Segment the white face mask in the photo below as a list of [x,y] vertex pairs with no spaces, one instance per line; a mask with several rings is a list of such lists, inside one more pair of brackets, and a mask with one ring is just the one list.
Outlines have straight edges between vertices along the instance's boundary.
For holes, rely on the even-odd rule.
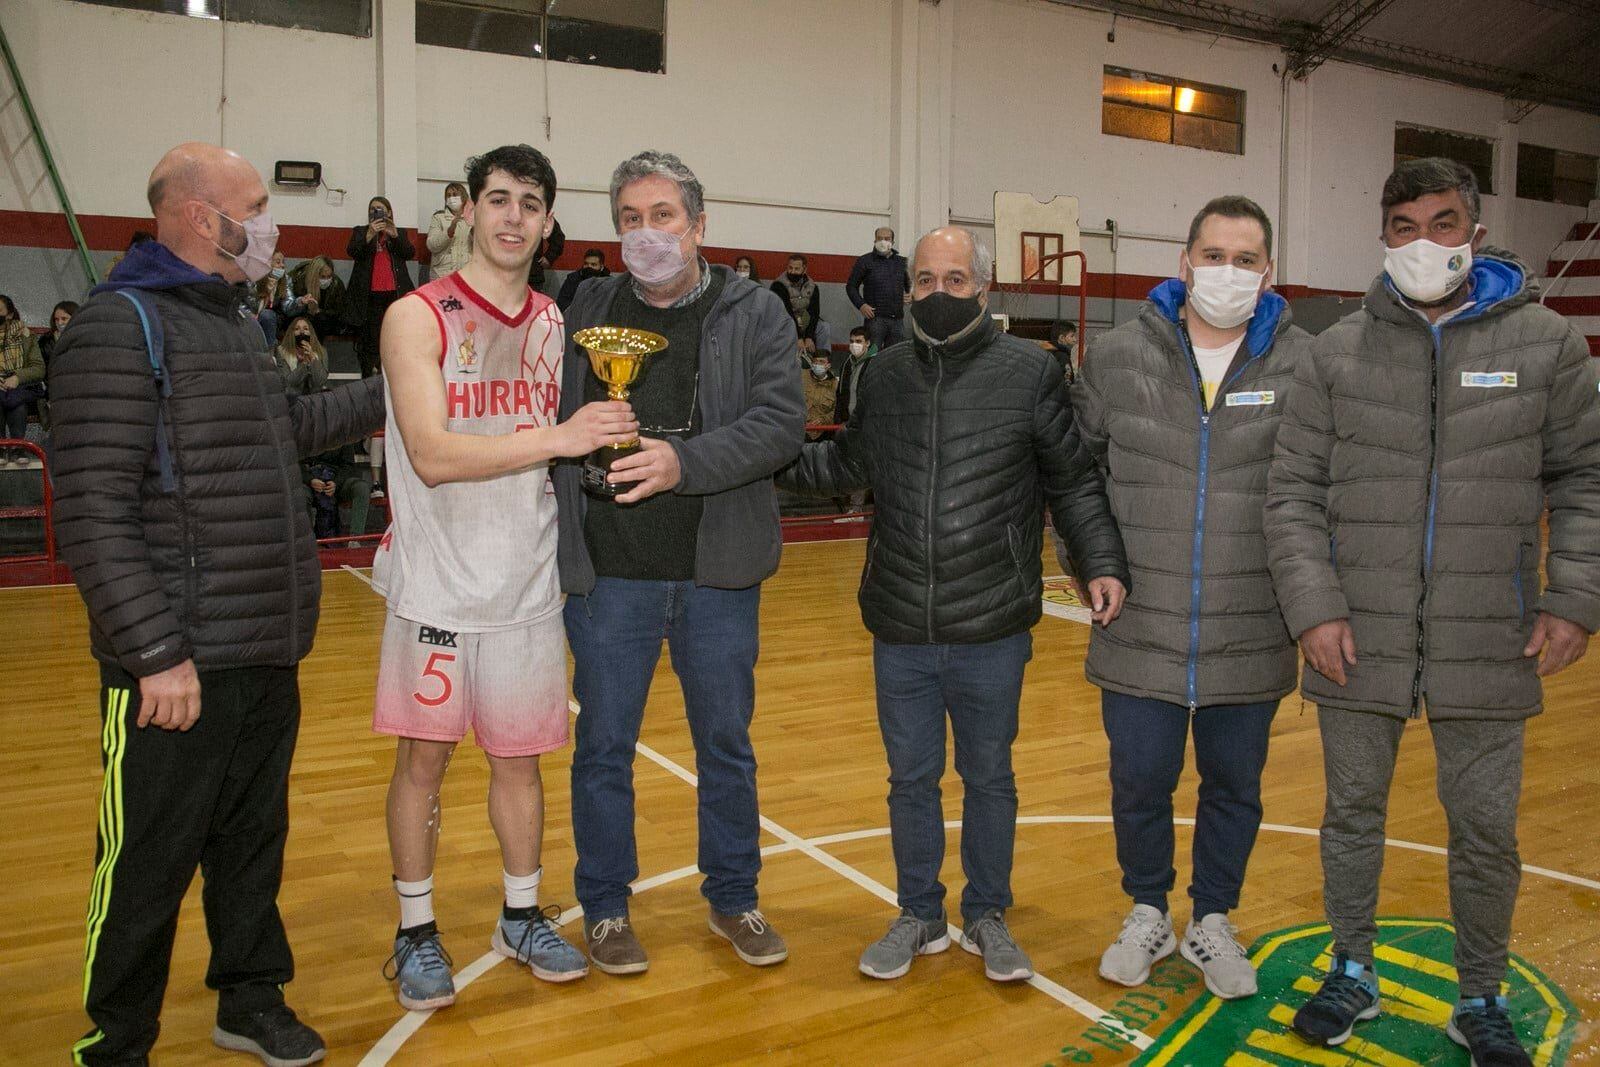
[[892,241],[880,239],[874,242],[874,248],[878,253],[886,255],[892,250],[893,246]]
[[208,208],[224,219],[237,225],[244,231],[246,242],[245,248],[236,253],[229,251],[216,242],[212,242],[219,252],[233,261],[251,284],[261,281],[271,271],[271,261],[279,236],[279,231],[272,219],[270,212],[264,211],[242,222],[233,219],[208,203]]
[[1231,265],[1190,267],[1192,279],[1187,288],[1187,305],[1209,324],[1219,329],[1233,329],[1251,318],[1261,293],[1264,274]]
[[1399,248],[1385,247],[1385,271],[1400,293],[1412,301],[1428,304],[1442,300],[1460,287],[1470,272],[1473,262],[1471,243],[1453,247],[1443,246],[1424,238],[1415,240]]
[[462,210],[463,201],[461,197],[457,196],[450,196],[445,199],[446,206],[452,213],[458,213]]
[[811,373],[816,379],[825,379],[829,372],[829,368],[814,362],[810,366]]
[[623,232],[620,239],[622,258],[630,273],[646,288],[659,287],[671,282],[689,269],[693,262],[684,256],[681,245],[684,235],[646,227]]
[[864,342],[851,342],[849,346],[849,350],[852,355],[859,356],[864,354],[867,346]]
[[335,279],[332,277],[319,278],[319,287],[325,289],[329,287]]
[[273,267],[270,272],[270,276],[275,279],[279,279],[283,277],[286,272],[284,267]]
[[739,277],[744,278],[750,278],[750,270],[744,267],[740,267],[735,269]]

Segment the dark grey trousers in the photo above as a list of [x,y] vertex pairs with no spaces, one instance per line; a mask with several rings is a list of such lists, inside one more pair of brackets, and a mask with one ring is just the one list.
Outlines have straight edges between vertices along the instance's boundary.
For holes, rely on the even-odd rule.
[[[1495,997],[1506,970],[1509,936],[1521,870],[1516,837],[1517,810],[1521,787],[1524,721],[1429,720],[1437,761],[1437,791],[1448,821],[1448,875],[1451,912],[1456,929],[1455,961],[1462,997]],[[1387,805],[1399,742],[1408,721],[1381,714],[1318,707],[1326,776],[1326,803],[1321,835],[1325,909],[1333,930],[1335,951],[1370,967],[1377,930],[1375,917],[1384,850]]]

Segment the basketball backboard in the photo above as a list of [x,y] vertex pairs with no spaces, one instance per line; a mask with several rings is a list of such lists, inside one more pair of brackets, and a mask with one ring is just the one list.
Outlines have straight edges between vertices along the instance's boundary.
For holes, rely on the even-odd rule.
[[1081,260],[1053,258],[1064,252],[1081,250],[1078,199],[1074,196],[1058,195],[1044,203],[1028,192],[996,191],[994,198],[995,239],[995,281],[1000,284],[1046,287],[1050,285],[1077,286],[1081,279]]

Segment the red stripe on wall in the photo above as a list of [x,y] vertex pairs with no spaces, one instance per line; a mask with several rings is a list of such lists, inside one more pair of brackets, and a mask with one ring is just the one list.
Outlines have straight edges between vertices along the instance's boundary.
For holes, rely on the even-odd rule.
[[1565,277],[1593,277],[1600,276],[1600,258],[1571,261],[1568,266],[1568,261],[1552,260],[1548,262],[1547,267],[1546,278],[1553,278],[1564,272]]
[[1573,316],[1600,316],[1600,296],[1552,296],[1545,299],[1545,306],[1564,315]]

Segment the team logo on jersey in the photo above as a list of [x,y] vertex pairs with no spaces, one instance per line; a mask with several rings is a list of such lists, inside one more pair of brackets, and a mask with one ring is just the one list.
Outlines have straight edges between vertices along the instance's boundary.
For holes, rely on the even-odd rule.
[[1461,387],[1490,388],[1516,388],[1518,383],[1518,376],[1516,372],[1508,372],[1503,371],[1482,373],[1462,372],[1461,377]]
[[457,352],[458,369],[465,373],[475,372],[478,368],[478,360],[475,347],[475,341],[476,321],[468,320],[464,326],[466,336],[458,347]]
[[1267,406],[1275,404],[1275,391],[1238,392],[1226,394],[1225,405],[1229,407],[1240,406]]
[[423,625],[419,627],[418,642],[424,644],[436,646],[453,648],[457,647],[457,633]]
[[448,312],[456,312],[464,310],[464,305],[455,295],[447,295],[438,302],[441,310]]

